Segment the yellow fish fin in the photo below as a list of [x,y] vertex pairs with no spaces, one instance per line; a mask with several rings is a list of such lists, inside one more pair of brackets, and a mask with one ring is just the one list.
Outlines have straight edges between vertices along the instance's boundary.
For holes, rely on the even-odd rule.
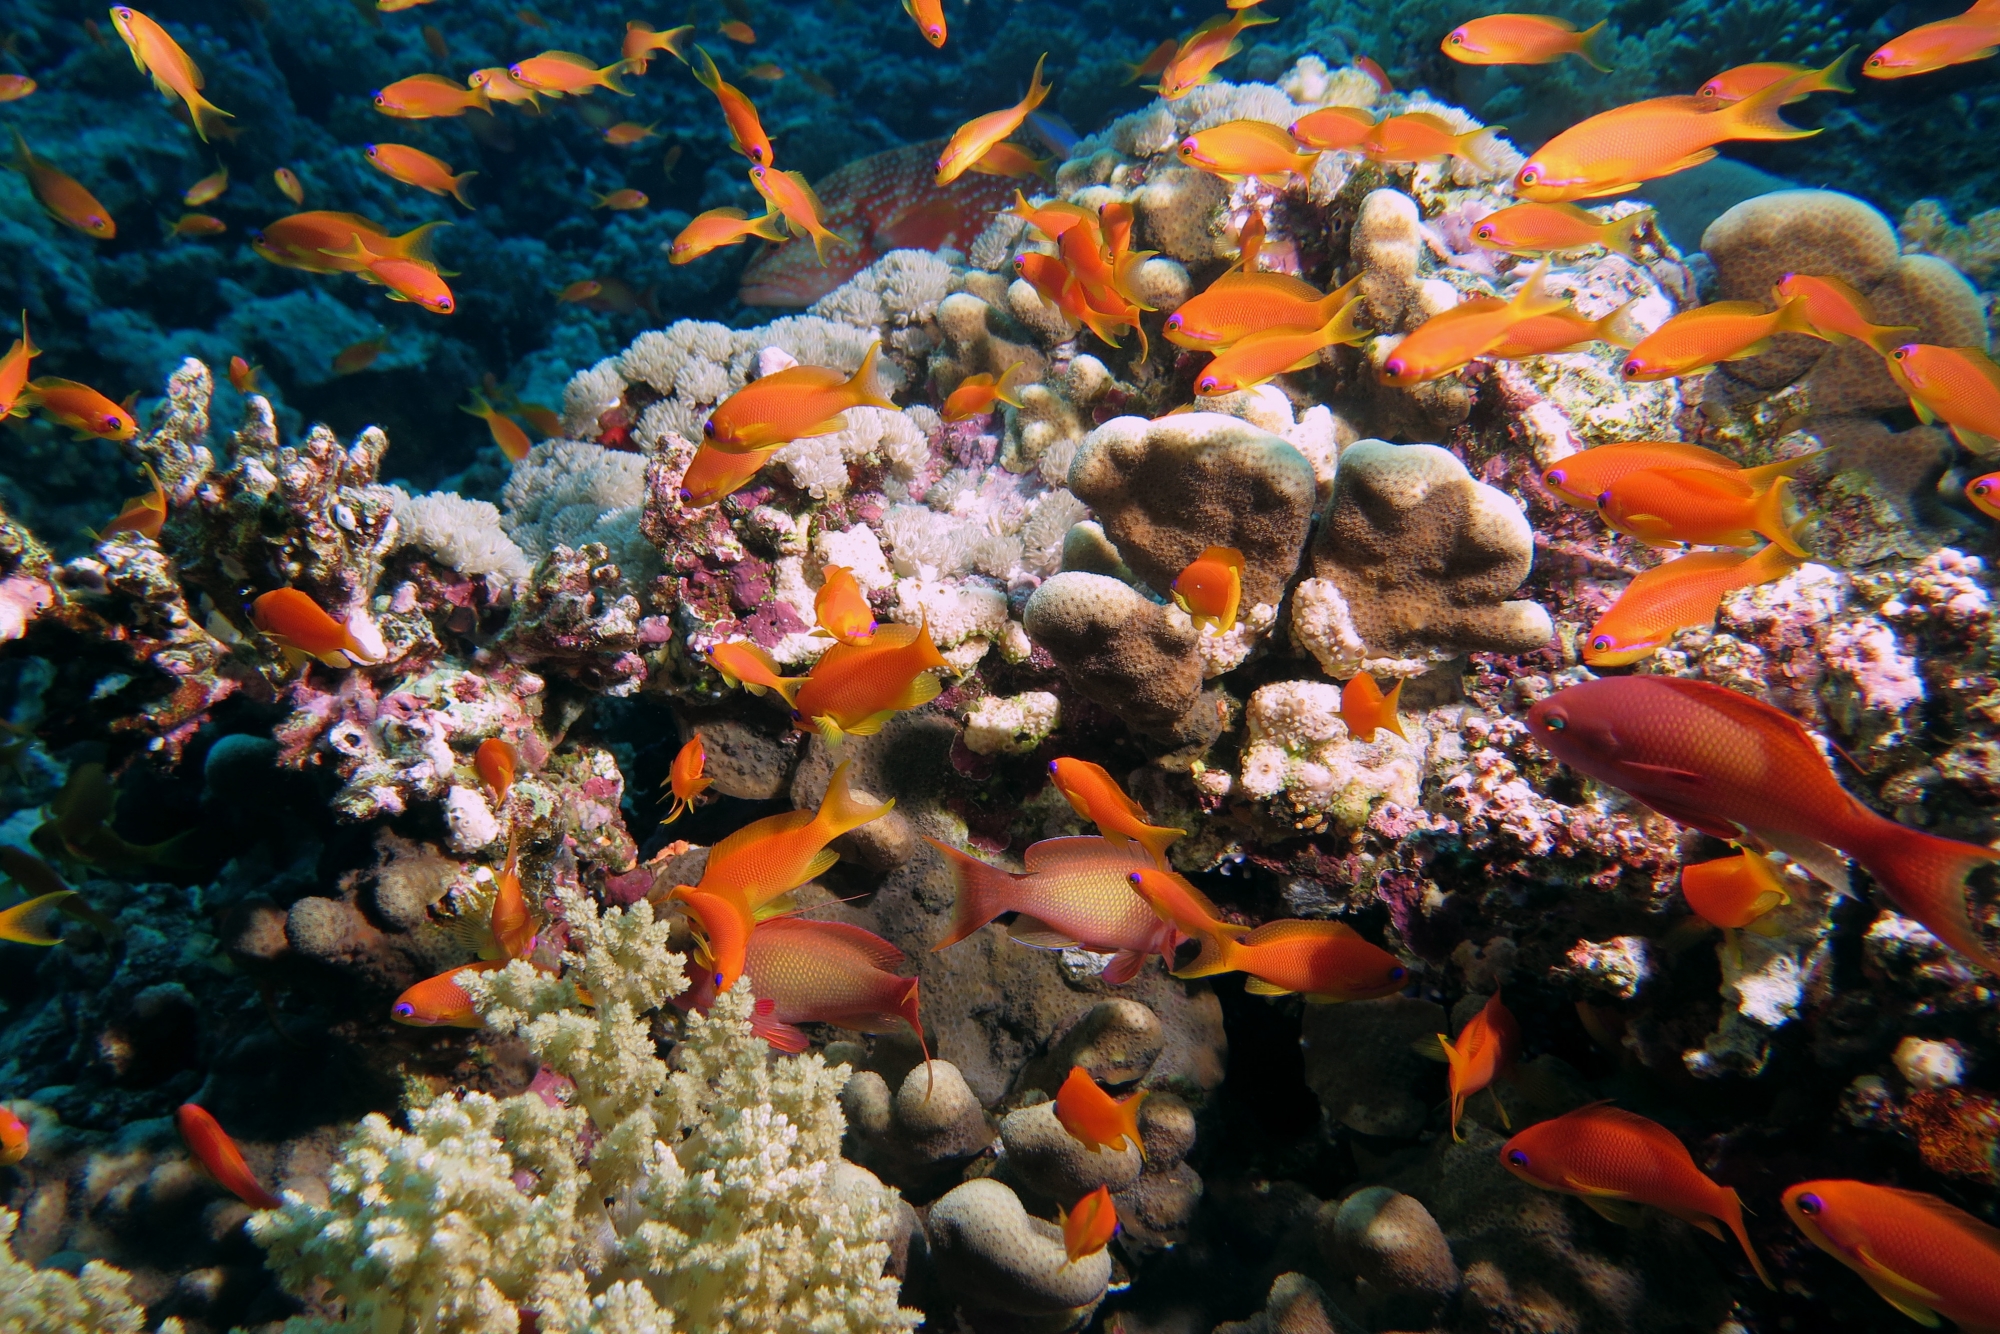
[[[1865,1245],[1854,1252],[1863,1269],[1863,1276],[1880,1292],[1880,1284],[1890,1284],[1907,1299],[1914,1299],[1927,1304],[1940,1303],[1944,1300],[1942,1296],[1903,1276],[1883,1264],[1872,1255]],[[1924,1323],[1936,1324],[1934,1318]]]
[[816,853],[803,867],[805,880],[811,880],[824,873],[840,860],[840,855],[829,848]]
[[1410,1042],[1410,1050],[1424,1059],[1440,1063],[1449,1063],[1450,1042],[1443,1034],[1426,1037]]
[[1642,1220],[1642,1206],[1627,1200],[1580,1194],[1582,1201],[1595,1212],[1609,1221],[1623,1227],[1637,1227]]
[[916,708],[937,697],[943,691],[943,684],[939,677],[928,670],[916,676],[904,693],[897,706],[898,711]]
[[822,715],[812,721],[824,743],[830,747],[838,747],[843,735],[843,728],[829,715]]
[[1280,996],[1292,994],[1291,990],[1277,985],[1258,977],[1253,976],[1246,979],[1245,990],[1250,994],[1264,996]]

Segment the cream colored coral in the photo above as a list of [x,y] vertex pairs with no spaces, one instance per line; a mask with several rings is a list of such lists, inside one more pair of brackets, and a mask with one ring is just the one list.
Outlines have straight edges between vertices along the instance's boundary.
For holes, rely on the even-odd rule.
[[1340,717],[1341,690],[1323,682],[1290,681],[1264,686],[1253,693],[1246,709],[1247,738],[1239,783],[1244,794],[1270,802],[1273,812],[1299,827],[1318,828],[1330,825],[1351,831],[1364,824],[1376,804],[1385,799],[1410,808],[1419,805],[1426,733],[1406,721],[1405,728],[1417,740],[1412,744],[1381,730],[1369,744],[1355,740]]
[[907,249],[891,251],[808,308],[811,315],[860,327],[900,329],[935,319],[940,303],[959,285],[959,275],[948,262],[929,251]]
[[838,565],[849,569],[864,591],[872,592],[890,587],[894,578],[875,531],[865,524],[856,524],[844,529],[822,529],[813,536],[813,553],[821,566]]
[[489,502],[463,499],[456,492],[437,492],[411,497],[397,489],[396,517],[401,544],[419,547],[450,567],[468,575],[496,574],[511,582],[526,577],[530,568],[529,558],[505,533],[500,511]]
[[838,432],[795,440],[776,451],[772,462],[786,469],[794,484],[819,499],[844,496],[849,483],[849,464],[876,456],[891,464],[893,470],[907,482],[927,458],[927,437],[906,413],[871,407],[856,407],[845,412],[846,426]]
[[[146,1328],[146,1309],[130,1296],[131,1275],[99,1260],[88,1260],[75,1277],[57,1268],[39,1269],[17,1258],[10,1243],[20,1219],[17,1213],[0,1208],[0,1329],[9,1334],[143,1334]],[[157,1334],[181,1334],[181,1321],[168,1317],[161,1325]]]
[[594,439],[599,433],[598,420],[602,413],[620,403],[628,384],[619,358],[607,358],[590,367],[576,372],[566,384],[563,397],[563,426],[565,435],[578,439]]
[[549,440],[537,445],[526,459],[517,464],[503,492],[504,513],[500,522],[507,535],[528,554],[539,559],[560,545],[574,549],[588,542],[603,542],[628,580],[646,579],[659,568],[658,552],[638,532],[638,520],[646,495],[646,459],[640,455],[570,440]]
[[1059,702],[1056,696],[1046,692],[1034,691],[1011,697],[985,696],[971,706],[966,716],[963,738],[967,748],[979,755],[1031,753],[1059,723]]
[[1008,604],[1004,591],[970,580],[952,582],[914,578],[897,579],[890,620],[908,624],[928,623],[932,639],[949,664],[961,672],[969,670],[1003,632],[1008,620]]

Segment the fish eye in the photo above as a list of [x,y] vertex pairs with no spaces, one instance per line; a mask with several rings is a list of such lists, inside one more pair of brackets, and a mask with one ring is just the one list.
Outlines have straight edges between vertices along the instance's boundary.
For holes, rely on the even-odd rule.
[[1525,185],[1533,185],[1540,179],[1540,172],[1534,168],[1525,168],[1520,175],[1520,182]]
[[1566,481],[1566,470],[1558,468],[1549,470],[1544,476],[1545,484],[1552,486],[1563,486]]
[[[1390,969],[1388,975],[1391,981],[1402,981],[1407,975],[1407,970],[1400,966],[1395,966]],[[1134,878],[1136,883],[1137,877],[1136,872]]]
[[1184,322],[1182,316],[1178,314],[1174,314],[1169,317],[1165,326],[1168,331],[1179,331],[1183,326]]
[[396,1017],[408,1018],[414,1015],[414,1006],[407,1002],[399,1002],[393,1006],[392,1012]]
[[1626,361],[1622,369],[1624,375],[1630,377],[1641,373],[1644,368],[1643,364],[1640,360],[1633,358]]
[[1871,56],[1865,63],[1866,68],[1879,68],[1885,63],[1879,55],[1877,56]]
[[705,436],[713,437],[716,434],[716,428],[712,418],[704,423],[703,431]]
[[1599,635],[1592,638],[1591,646],[1593,650],[1601,652],[1608,651],[1613,647],[1613,639],[1607,635]]
[[1970,494],[1977,496],[1986,496],[1992,489],[1992,484],[1989,480],[1981,479],[1973,484]]
[[1597,496],[1596,504],[1599,508],[1603,508],[1609,505],[1612,494],[1608,489]]
[[724,975],[718,972],[714,977],[714,983],[718,988],[722,988],[724,983]]
[[1492,239],[1495,234],[1495,229],[1490,223],[1479,227],[1475,234],[1481,239]]
[[679,489],[678,496],[683,504],[689,503],[694,499],[693,494],[689,489],[684,487]]
[[1565,730],[1567,725],[1567,719],[1565,714],[1559,710],[1552,710],[1544,717],[1544,724],[1550,732],[1560,732]]
[[1905,345],[1894,350],[1891,355],[1893,359],[1900,361],[1907,359],[1907,355],[1909,351],[1909,347]]
[[1385,363],[1384,369],[1391,377],[1400,377],[1405,373],[1406,363],[1400,358],[1392,358]]
[[1202,393],[1212,392],[1220,387],[1220,382],[1216,376],[1204,376],[1200,381],[1198,387]]
[[1823,1201],[1817,1194],[1809,1192],[1800,1196],[1797,1201],[1798,1209],[1803,1213],[1809,1216],[1818,1216],[1824,1209]]
[[1128,876],[1129,882],[1136,886],[1142,884],[1142,880],[1141,873],[1134,871]]
[[1463,45],[1463,38],[1461,34],[1454,32],[1447,38],[1448,44],[1456,46]]
[[1512,1166],[1525,1168],[1529,1162],[1528,1155],[1523,1151],[1514,1148],[1506,1153],[1507,1162]]

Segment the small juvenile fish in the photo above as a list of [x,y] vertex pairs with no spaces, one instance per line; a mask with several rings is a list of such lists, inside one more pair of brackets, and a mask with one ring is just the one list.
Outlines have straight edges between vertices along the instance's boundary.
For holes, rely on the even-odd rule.
[[492,790],[496,803],[502,804],[506,802],[517,772],[518,756],[515,747],[506,741],[496,737],[481,742],[474,754],[474,767],[480,778]]
[[1179,49],[1180,44],[1176,39],[1168,38],[1158,43],[1141,62],[1135,64],[1127,63],[1128,76],[1123,82],[1128,85],[1137,82],[1141,79],[1162,73]]
[[1477,163],[1483,160],[1492,142],[1504,130],[1503,126],[1488,126],[1461,133],[1442,117],[1426,112],[1410,112],[1384,119],[1371,129],[1357,147],[1362,155],[1378,163],[1413,164],[1439,161],[1449,157],[1458,157]]
[[28,1128],[12,1110],[0,1105],[0,1167],[12,1167],[24,1160],[30,1148],[30,1133]]
[[420,31],[427,48],[434,57],[441,61],[449,58],[449,47],[441,30],[434,25],[426,24],[421,27]]
[[1144,1157],[1144,1147],[1138,1124],[1138,1111],[1150,1091],[1141,1089],[1121,1099],[1114,1099],[1101,1088],[1083,1066],[1074,1065],[1055,1096],[1053,1109],[1056,1119],[1071,1136],[1095,1152],[1102,1150],[1121,1151],[1127,1143]]
[[916,1037],[925,1056],[927,1078],[934,1079],[919,1011],[919,979],[893,972],[905,961],[902,952],[889,942],[861,928],[842,923],[783,917],[758,923],[750,934],[745,970],[758,1003],[751,1022],[751,1031],[781,1052],[803,1052],[809,1041],[797,1025],[814,1021],[865,1033],[895,1032],[907,1025]]
[[1358,151],[1378,121],[1373,113],[1361,108],[1335,106],[1320,109],[1301,117],[1289,126],[1288,133],[1300,144],[1310,149],[1323,150]]
[[658,137],[655,127],[658,121],[642,125],[627,120],[613,125],[603,131],[603,138],[605,142],[614,146],[629,146],[640,143],[649,138]]
[[840,836],[887,814],[895,806],[893,799],[877,804],[863,803],[852,790],[848,761],[837,767],[817,811],[794,810],[751,822],[711,847],[697,890],[740,897],[751,913],[822,874],[840,859],[828,845]]
[[772,147],[753,103],[736,87],[722,80],[711,57],[697,44],[693,70],[698,81],[715,95],[721,107],[735,149],[756,165],[769,165],[773,160]]
[[631,20],[627,23],[621,54],[629,71],[638,75],[646,74],[653,53],[663,51],[686,64],[685,47],[694,30],[693,25],[683,25],[663,32],[654,30],[651,25],[641,20]]
[[1770,339],[1781,332],[1823,338],[1810,320],[1807,301],[1802,295],[1788,298],[1774,311],[1766,311],[1760,303],[1748,301],[1717,302],[1673,316],[1631,350],[1620,369],[1625,379],[1635,382],[1649,382],[1706,371],[1721,362],[1756,356],[1770,349]]
[[2000,48],[2000,14],[1986,4],[1976,4],[1964,14],[1922,25],[1894,38],[1871,54],[1863,64],[1863,76],[1876,79],[1896,79],[1927,73],[1958,64],[1989,58]]
[[678,143],[669,148],[663,156],[661,163],[661,169],[665,179],[671,182],[675,179],[675,170],[684,152],[684,147]]
[[510,462],[520,462],[529,456],[532,445],[525,431],[510,418],[493,407],[481,393],[473,391],[471,405],[461,405],[460,410],[484,421],[488,426],[492,440]]
[[204,213],[185,213],[169,228],[168,235],[173,238],[186,238],[218,235],[227,231],[227,225],[220,219]]
[[562,433],[561,415],[552,409],[540,404],[522,401],[516,398],[514,402],[514,410],[527,421],[530,426],[545,439],[559,438]]
[[336,376],[344,376],[368,370],[387,348],[388,344],[386,337],[379,336],[347,346],[334,356],[330,366]]
[[1669,643],[1678,631],[1713,624],[1722,598],[1731,592],[1777,580],[1803,563],[1802,559],[1773,542],[1748,555],[1734,551],[1694,552],[1635,575],[1610,609],[1591,628],[1579,649],[1583,663],[1596,668],[1627,665],[1644,659]]
[[1712,78],[1697,90],[1696,96],[1713,100],[1717,105],[1738,101],[1780,81],[1791,81],[1791,91],[1786,104],[1802,100],[1813,93],[1824,91],[1852,93],[1855,89],[1847,81],[1843,68],[1858,48],[1850,47],[1819,71],[1790,62],[1760,62],[1735,67]]
[[251,603],[250,612],[253,625],[288,654],[314,658],[328,666],[343,668],[371,664],[376,660],[358,640],[344,622],[334,620],[308,594],[293,588],[282,588],[262,594]]
[[1018,386],[1028,377],[1019,374],[1025,370],[1024,363],[1016,362],[1009,365],[997,379],[990,372],[965,377],[948,397],[941,414],[946,422],[958,422],[990,414],[996,403],[1004,403],[1019,410],[1024,407],[1017,394]]
[[281,1207],[282,1201],[263,1186],[249,1167],[240,1149],[207,1110],[194,1103],[181,1104],[175,1114],[176,1124],[185,1143],[197,1160],[217,1182],[247,1204],[259,1210]]
[[61,937],[52,932],[53,916],[61,911],[61,905],[75,894],[74,890],[65,889],[36,896],[0,911],[0,940],[38,946],[52,946],[60,943]]
[[532,9],[525,7],[519,7],[514,12],[514,18],[524,26],[542,30],[547,30],[550,26],[548,22]]
[[1225,122],[1191,134],[1181,140],[1177,154],[1183,162],[1233,183],[1248,178],[1279,189],[1310,175],[1319,155],[1316,151],[1300,153],[1297,140],[1285,130],[1262,121],[1238,120]]
[[137,425],[127,408],[113,401],[87,385],[55,377],[45,377],[28,382],[19,400],[22,404],[36,408],[49,420],[74,432],[77,438],[93,437],[120,442],[131,439],[137,432]]
[[515,842],[510,836],[507,857],[496,879],[496,891],[489,922],[490,931],[500,960],[505,961],[523,957],[533,948],[536,934],[533,917],[519,878]]
[[1915,326],[1887,326],[1875,324],[1866,298],[1842,280],[1834,277],[1787,273],[1774,289],[1774,301],[1781,304],[1794,299],[1802,300],[1806,318],[1821,337],[1834,342],[1859,340],[1885,356],[1919,332]]
[[1247,275],[1257,272],[1257,262],[1266,238],[1266,223],[1262,211],[1252,211],[1238,230],[1237,244],[1238,248],[1234,261],[1224,275],[1237,274]]
[[1555,17],[1530,14],[1496,14],[1474,20],[1451,30],[1439,48],[1453,61],[1473,66],[1534,65],[1554,63],[1573,54],[1602,73],[1612,70],[1599,48],[1608,39],[1605,20],[1580,33],[1571,22]]
[[368,144],[364,151],[370,164],[390,178],[437,195],[449,195],[467,209],[474,207],[464,194],[465,183],[478,174],[475,170],[454,176],[451,166],[437,157],[416,148],[394,143]]
[[718,993],[729,990],[744,973],[753,925],[751,913],[740,892],[707,891],[681,886],[673,891],[672,898],[683,906],[703,936],[693,961]]
[[[1518,1053],[1521,1037],[1518,1023],[1496,992],[1481,1010],[1465,1024],[1455,1042],[1443,1033],[1437,1039],[1447,1059],[1451,1131],[1454,1141],[1460,1141],[1459,1126],[1466,1100],[1479,1091],[1491,1089],[1494,1080],[1509,1071]],[[1495,1091],[1492,1095],[1504,1125],[1508,1125],[1507,1114]]]
[[399,80],[377,91],[373,99],[376,109],[383,114],[404,119],[455,117],[475,109],[491,114],[491,98],[483,87],[464,87],[441,75],[423,73]]
[[107,240],[116,237],[116,225],[109,212],[83,185],[47,161],[36,156],[23,139],[18,129],[10,127],[16,151],[6,165],[23,176],[37,202],[52,218],[95,239]]
[[1759,922],[1772,911],[1791,902],[1768,857],[1746,849],[1733,856],[1682,867],[1680,888],[1689,907],[1703,920],[1728,932],[1743,928],[1758,929]]
[[942,0],[902,0],[903,9],[915,22],[924,38],[934,49],[941,49],[947,41],[947,26]]
[[2000,1328],[2000,1230],[1933,1195],[1850,1180],[1821,1180],[1800,1181],[1783,1192],[1782,1205],[1796,1227],[1815,1245],[1857,1273],[1884,1300],[1921,1325],[1935,1327],[1941,1315],[1967,1334]]
[[702,792],[713,785],[713,779],[705,775],[705,746],[701,734],[697,734],[680,748],[670,766],[668,782],[674,798],[673,806],[662,823],[671,823],[692,808],[695,798]]
[[1160,73],[1157,91],[1164,100],[1177,100],[1189,94],[1197,86],[1216,81],[1215,68],[1242,51],[1242,33],[1249,28],[1278,22],[1275,16],[1254,13],[1255,4],[1233,9],[1229,16],[1218,15],[1204,22],[1181,44]]
[[604,208],[616,211],[633,211],[647,208],[650,202],[649,198],[643,191],[627,187],[605,194],[598,194],[593,198],[592,209]]
[[1512,298],[1474,298],[1428,319],[1400,341],[1383,364],[1377,377],[1385,384],[1406,388],[1450,375],[1504,343],[1518,323],[1561,312],[1569,302],[1548,292],[1544,284],[1546,261],[1533,270]]
[[1798,542],[1785,515],[1791,478],[1784,476],[1761,488],[1738,474],[1712,470],[1667,468],[1631,473],[1610,485],[1600,497],[1599,514],[1615,529],[1657,546],[1754,546],[1759,536],[1802,560],[1809,555]]
[[1363,55],[1355,58],[1352,65],[1373,80],[1380,93],[1386,96],[1394,92],[1393,84],[1383,67],[1372,58]]
[[1397,706],[1404,679],[1400,678],[1385,697],[1371,675],[1362,671],[1343,686],[1340,717],[1356,740],[1366,743],[1373,742],[1377,730],[1386,730],[1407,741],[1407,735],[1402,729]]
[[[0,74],[0,103],[17,101],[32,95],[38,88],[37,81],[25,75],[9,74]],[[8,1165],[1,1161],[0,1165]]]
[[21,403],[31,371],[31,360],[40,354],[40,349],[34,346],[29,335],[26,313],[23,309],[21,319],[21,335],[13,340],[5,356],[0,358],[0,418],[25,415],[26,407]]
[[756,34],[749,24],[732,19],[719,25],[719,32],[731,41],[746,45],[756,44]]
[[492,971],[507,966],[504,960],[480,960],[453,968],[417,983],[405,990],[392,1005],[390,1018],[395,1022],[413,1026],[433,1027],[444,1026],[476,1029],[483,1026],[483,1021],[474,1010],[470,998],[455,979],[462,973]]
[[1281,328],[1268,329],[1246,336],[1218,354],[1196,379],[1196,393],[1207,398],[1251,388],[1280,374],[1306,369],[1320,362],[1321,353],[1332,346],[1354,346],[1366,341],[1373,333],[1358,326],[1358,313],[1364,302],[1358,297],[1350,300],[1320,328],[1310,331]]
[[2000,520],[2000,472],[1985,474],[1972,480],[1966,487],[1965,493],[1969,501],[1978,509],[1989,517]]
[[630,97],[630,90],[618,79],[623,67],[622,59],[600,68],[581,55],[564,51],[547,51],[507,67],[509,74],[516,82],[547,96],[586,96],[599,88]]
[[130,51],[136,67],[150,78],[163,95],[180,98],[199,137],[205,142],[217,119],[230,119],[230,114],[208,102],[202,95],[204,76],[188,55],[160,25],[147,16],[127,6],[113,6],[110,11],[113,26]]
[[1483,248],[1519,254],[1545,254],[1598,246],[1632,259],[1637,238],[1654,217],[1654,209],[1646,208],[1607,222],[1575,205],[1521,202],[1487,216],[1475,227],[1472,240]]
[[957,179],[996,144],[1010,137],[1048,96],[1052,86],[1042,82],[1042,71],[1046,58],[1043,54],[1035,66],[1030,85],[1022,100],[1012,107],[982,115],[960,126],[949,139],[937,160],[935,185],[946,185]]
[[1228,634],[1237,624],[1241,598],[1241,577],[1245,562],[1240,551],[1231,547],[1209,546],[1176,576],[1171,585],[1171,594],[1176,605],[1190,616],[1197,629],[1209,628],[1220,634]]
[[682,505],[691,508],[699,508],[716,503],[747,485],[782,446],[778,445],[746,452],[728,451],[705,444],[698,451],[683,477],[678,493]]
[[239,355],[232,355],[227,372],[227,378],[232,388],[240,394],[261,392],[257,374],[261,368],[253,366]]
[[290,168],[280,167],[273,172],[273,179],[279,190],[296,206],[302,206],[305,201],[305,189],[298,176]]
[[225,166],[210,175],[199,180],[183,194],[183,203],[190,207],[198,207],[215,199],[225,192],[228,186],[228,172]]
[[750,67],[744,71],[746,76],[767,82],[775,82],[785,77],[785,70],[775,63],[766,61]]
[[818,629],[841,644],[862,645],[871,643],[879,627],[874,612],[851,570],[844,566],[828,565],[823,569],[823,582],[815,597],[814,607]]
[[506,67],[488,67],[473,72],[467,79],[467,86],[486,95],[490,100],[526,106],[532,111],[539,112],[541,94],[536,90],[516,80]]
[[970,170],[982,174],[1011,178],[1033,175],[1047,177],[1053,158],[1038,158],[1026,149],[1009,141],[994,144],[979,160],[971,164]]
[[880,392],[875,373],[880,351],[880,342],[872,344],[851,378],[829,367],[795,366],[754,380],[716,406],[704,428],[704,442],[716,449],[739,453],[781,445],[797,440],[844,430],[847,409],[866,405],[895,411],[895,405]]
[[1119,1229],[1120,1224],[1108,1185],[1101,1184],[1066,1211],[1057,1211],[1069,1262],[1073,1263],[1102,1251]]
[[794,711],[794,725],[800,730],[817,730],[828,745],[834,745],[845,735],[874,735],[895,713],[917,708],[939,695],[944,687],[934,672],[950,669],[935,646],[926,624],[916,627],[897,625],[879,628],[869,645],[834,644],[819,660],[805,679],[787,694]]
[[725,246],[738,244],[752,237],[782,243],[787,237],[780,214],[772,210],[753,220],[738,208],[723,207],[706,211],[693,218],[674,239],[669,250],[670,264],[685,264]]
[[825,246],[828,242],[841,243],[846,239],[827,228],[821,220],[824,208],[801,172],[780,170],[761,164],[751,166],[749,173],[752,185],[765,201],[768,212],[783,215],[792,237],[809,235],[812,239],[816,256],[821,264],[826,264]]
[[1145,849],[1159,868],[1167,869],[1166,848],[1187,833],[1182,829],[1149,824],[1146,812],[1116,782],[1101,765],[1064,756],[1050,762],[1052,781],[1078,815],[1097,824],[1105,841],[1115,847],[1129,842]]
[[1699,446],[1675,441],[1628,441],[1596,446],[1569,456],[1544,471],[1540,480],[1561,501],[1579,509],[1596,510],[1601,496],[1613,484],[1629,474],[1645,470],[1702,468],[1736,474],[1760,490],[1782,476],[1789,476],[1818,456],[1816,452],[1748,470],[1730,458]]
[[160,480],[150,464],[141,464],[153,486],[150,492],[126,501],[120,512],[97,535],[102,538],[128,532],[157,540],[167,517],[167,498]]
[[1908,395],[1913,409],[1925,424],[1941,419],[1950,426],[1954,435],[1976,453],[1992,452],[1991,441],[2000,437],[2000,369],[1984,351],[1974,347],[1952,348],[1913,343],[1894,348],[1885,364],[1900,386]]
[[433,0],[375,0],[375,8],[381,12],[402,12],[415,7],[433,2]]
[[1660,1124],[1606,1104],[1594,1104],[1522,1131],[1504,1144],[1500,1159],[1509,1172],[1537,1187],[1578,1196],[1587,1206],[1616,1222],[1629,1221],[1620,1204],[1653,1205],[1722,1239],[1724,1226],[1733,1233],[1765,1287],[1776,1289],[1743,1228],[1741,1203],[1735,1191],[1717,1184],[1697,1168],[1683,1142]]

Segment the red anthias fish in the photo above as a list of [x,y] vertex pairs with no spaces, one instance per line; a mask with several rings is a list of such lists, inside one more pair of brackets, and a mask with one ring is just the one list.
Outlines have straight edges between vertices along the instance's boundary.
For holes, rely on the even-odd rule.
[[[1454,1140],[1460,1139],[1459,1126],[1466,1101],[1474,1093],[1491,1088],[1493,1081],[1512,1066],[1520,1048],[1521,1033],[1517,1022],[1496,991],[1482,1010],[1466,1023],[1455,1042],[1442,1033],[1438,1039],[1449,1064],[1448,1082],[1451,1102],[1451,1129]],[[1496,1093],[1492,1096],[1505,1125],[1508,1116]]]
[[1656,676],[1607,677],[1560,690],[1529,709],[1530,730],[1559,760],[1622,790],[1671,819],[1725,840],[1751,836],[1789,855],[1838,890],[1848,886],[1842,852],[1866,869],[1893,904],[1967,959],[2000,976],[2000,960],[1986,947],[1967,911],[1963,884],[1971,870],[2000,858],[1994,849],[1930,835],[1874,813],[1843,788],[1799,722],[1770,706],[1715,684]]
[[738,296],[748,306],[806,307],[891,250],[906,248],[933,250],[948,246],[965,249],[1012,198],[1012,183],[1006,178],[970,172],[944,187],[933,184],[942,139],[908,145],[854,161],[813,184],[822,206],[821,223],[844,239],[827,244],[823,266],[807,246],[767,246],[743,271]]
[[919,1015],[919,979],[893,973],[906,959],[893,944],[857,926],[784,916],[760,923],[750,933],[744,968],[758,1002],[751,1029],[778,1050],[798,1053],[808,1044],[797,1023],[818,1022],[869,1033],[897,1031],[907,1022],[929,1059]]
[[222,1185],[255,1209],[278,1208],[282,1202],[258,1181],[237,1145],[208,1111],[196,1104],[188,1103],[177,1108],[175,1119],[185,1142],[202,1166]]
[[1920,1324],[1935,1327],[1940,1315],[1951,1319],[1964,1334],[1984,1334],[2000,1328],[2000,1230],[1933,1195],[1850,1180],[1814,1180],[1795,1184],[1783,1194],[1783,1207],[1796,1227],[1814,1244],[1859,1274],[1883,1299]]

